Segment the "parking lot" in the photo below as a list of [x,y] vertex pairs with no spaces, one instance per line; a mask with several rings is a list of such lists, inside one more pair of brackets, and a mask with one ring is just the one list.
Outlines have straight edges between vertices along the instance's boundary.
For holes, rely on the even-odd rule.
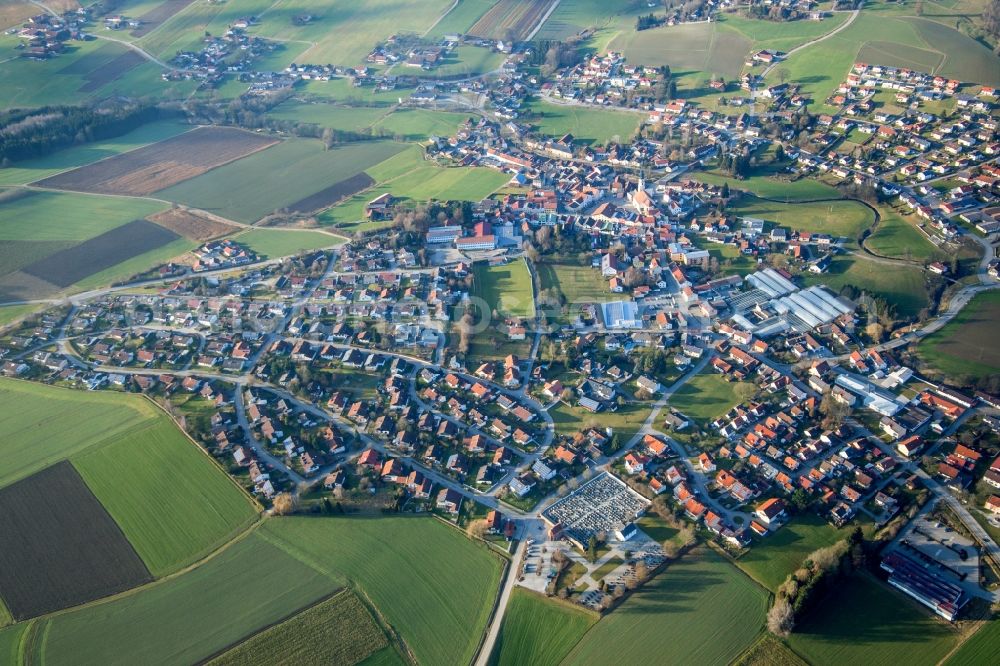
[[979,560],[978,551],[972,540],[961,535],[947,525],[931,517],[930,512],[926,512],[912,521],[901,532],[892,548],[901,549],[903,553],[916,557],[937,574],[962,586],[970,596],[981,596],[983,592],[979,585]]

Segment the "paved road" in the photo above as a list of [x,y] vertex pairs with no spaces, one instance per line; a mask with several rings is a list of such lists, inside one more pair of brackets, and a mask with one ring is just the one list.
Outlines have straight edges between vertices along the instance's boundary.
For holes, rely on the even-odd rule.
[[517,582],[528,539],[521,539],[508,568],[507,573],[500,591],[500,596],[485,638],[475,662],[475,666],[487,666],[493,651],[512,591]]

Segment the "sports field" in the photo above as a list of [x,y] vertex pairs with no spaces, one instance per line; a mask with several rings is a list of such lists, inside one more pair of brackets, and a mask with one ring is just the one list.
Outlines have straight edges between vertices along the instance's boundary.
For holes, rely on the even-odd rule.
[[350,591],[343,591],[279,624],[254,635],[242,643],[209,662],[210,666],[239,665],[252,665],[269,666],[276,663],[318,664],[355,664],[382,650],[392,650],[384,632],[370,612],[356,594]]
[[515,587],[511,595],[490,663],[494,666],[517,666],[528,663],[538,666],[557,666],[598,619],[598,615],[559,601],[550,599],[520,587]]
[[802,566],[804,559],[811,553],[820,548],[826,547],[848,537],[853,526],[839,530],[812,513],[808,513],[794,517],[788,524],[766,537],[756,540],[750,549],[735,562],[744,572],[772,591],[776,590],[784,581],[787,576]]
[[670,406],[704,425],[723,415],[740,401],[737,390],[740,383],[727,381],[722,375],[707,369],[700,374],[694,376],[672,395],[669,401]]
[[836,591],[799,623],[788,642],[795,651],[816,666],[856,663],[876,666],[902,664],[919,666],[935,664],[951,650],[958,638],[956,630],[905,595],[860,573],[837,587]]
[[87,484],[118,524],[154,576],[160,576],[189,564],[220,546],[255,521],[258,513],[249,499],[220,468],[166,418],[160,418],[142,427],[137,427],[74,458],[73,463]]
[[157,193],[158,197],[186,204],[241,222],[253,222],[275,211],[285,208],[330,186],[365,170],[404,149],[405,145],[388,142],[366,142],[344,145],[325,150],[318,140],[290,139],[270,148],[213,170]]
[[45,621],[37,648],[50,664],[104,664],[195,663],[220,651],[266,626],[280,620],[333,591],[337,584],[322,573],[268,543],[256,534],[251,534],[223,551],[202,565],[184,574],[143,588],[108,602],[90,606],[57,616]]
[[566,658],[566,664],[609,664],[671,663],[726,664],[746,649],[762,631],[768,600],[767,593],[711,549],[699,549],[671,564],[614,611],[594,625]]
[[431,519],[399,517],[361,518],[323,518],[298,517],[267,521],[260,532],[262,536],[301,561],[310,563],[341,584],[352,581],[369,597],[422,664],[454,664],[470,662],[486,625],[499,582],[501,567],[499,559],[480,544],[471,541],[459,531]]
[[333,235],[327,232],[295,229],[253,229],[233,237],[234,241],[244,244],[261,256],[272,258],[296,254],[311,250],[335,246],[346,242],[343,237]]
[[599,270],[588,266],[582,266],[565,263],[544,263],[535,264],[540,283],[539,290],[555,289],[564,295],[567,303],[605,302],[619,299],[621,295],[613,294],[610,290],[607,280],[602,276]]
[[921,359],[935,370],[953,377],[964,376],[977,378],[1000,372],[1000,346],[996,342],[996,328],[1000,318],[1000,292],[990,291],[979,294],[950,322],[938,331],[921,340],[916,350]]
[[534,317],[535,312],[531,276],[524,260],[517,260],[511,263],[495,266],[481,263],[474,265],[474,281],[473,294],[484,301],[491,310],[497,310],[501,315],[508,314],[526,318]]
[[554,104],[535,99],[528,104],[526,122],[533,126],[539,133],[547,136],[558,137],[571,132],[576,142],[583,143],[605,145],[612,141],[629,142],[637,131],[643,116],[637,112],[609,110],[590,107]]

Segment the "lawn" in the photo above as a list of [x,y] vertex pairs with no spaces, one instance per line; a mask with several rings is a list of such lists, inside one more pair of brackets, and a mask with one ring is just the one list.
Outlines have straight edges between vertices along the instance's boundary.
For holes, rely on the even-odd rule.
[[613,557],[605,562],[592,573],[592,578],[596,581],[600,581],[613,571],[626,562],[618,557]]
[[750,550],[739,558],[736,564],[750,576],[772,591],[777,589],[784,581],[786,577],[800,567],[806,557],[817,549],[828,546],[848,537],[853,525],[839,530],[812,513],[795,516],[791,521],[776,532],[755,541]]
[[429,70],[406,68],[401,67],[393,73],[430,78],[469,77],[480,75],[498,70],[505,59],[504,55],[487,48],[469,45],[464,45],[456,48],[449,54],[441,60],[439,65]]
[[904,264],[888,265],[861,255],[838,255],[832,260],[829,270],[822,274],[804,273],[800,276],[807,285],[826,285],[836,292],[846,285],[851,285],[874,295],[882,297],[895,306],[898,314],[903,317],[915,317],[921,309],[927,306],[928,297],[925,285],[925,276],[921,268]]
[[658,543],[662,544],[673,539],[679,533],[679,529],[668,526],[660,516],[654,512],[647,512],[636,522],[636,526],[652,539]]
[[146,124],[121,136],[101,141],[91,142],[63,149],[44,157],[16,163],[12,166],[0,169],[0,185],[22,185],[46,178],[62,171],[90,164],[96,161],[167,139],[189,130],[191,126],[173,122],[163,121]]
[[158,192],[157,197],[203,209],[237,221],[252,222],[295,203],[332,185],[355,175],[403,150],[405,146],[397,143],[372,141],[343,145],[326,150],[318,140],[290,139]]
[[596,614],[572,607],[569,603],[552,600],[520,587],[515,587],[511,595],[493,653],[490,660],[491,666],[519,666],[526,663],[535,666],[555,666],[563,661],[566,655],[598,619]]
[[382,649],[392,650],[384,632],[363,602],[352,591],[343,591],[279,624],[257,634],[210,662],[211,666],[245,664],[267,666],[277,663],[326,664],[356,664]]
[[613,294],[610,290],[608,283],[599,270],[588,266],[583,266],[565,263],[553,263],[545,262],[536,264],[540,291],[555,289],[562,293],[568,304],[581,303],[606,302],[619,299],[620,295]]
[[954,319],[938,331],[921,340],[916,350],[921,359],[936,370],[950,376],[984,377],[1000,371],[1000,348],[992,336],[996,334],[997,323],[1000,319],[1000,292],[992,291],[977,294]]
[[251,534],[195,569],[104,603],[93,604],[46,620],[40,630],[39,652],[32,661],[44,656],[46,662],[54,664],[105,664],[196,663],[270,624],[278,621],[333,591],[337,584],[319,571],[271,545],[255,534]]
[[529,319],[534,317],[535,313],[531,275],[524,260],[517,260],[512,263],[494,266],[483,263],[474,264],[474,278],[473,295],[483,300],[490,311],[495,310],[502,316],[506,314]]
[[262,536],[297,558],[323,571],[332,580],[344,584],[350,581],[357,585],[374,603],[422,664],[456,664],[471,662],[487,622],[500,579],[501,569],[500,559],[481,544],[471,541],[459,531],[432,519],[397,517],[367,518],[322,518],[297,517],[269,520],[261,531]]
[[726,664],[743,652],[758,636],[764,624],[768,594],[712,550],[702,549],[683,557],[647,583],[616,610],[598,622],[569,654],[566,661],[573,664],[644,663],[707,664]]
[[343,237],[320,231],[292,229],[253,229],[232,237],[234,241],[246,245],[259,255],[269,258],[275,258],[338,245],[346,242]]
[[609,110],[589,107],[558,105],[534,99],[527,107],[525,121],[532,126],[541,134],[556,137],[571,133],[577,142],[599,144],[603,145],[615,140],[627,143],[636,132],[643,116],[637,112]]
[[915,666],[935,664],[949,652],[957,642],[958,634],[953,628],[901,593],[861,573],[843,584],[796,627],[788,642],[795,651],[816,666],[843,664],[889,665],[904,664]]
[[948,666],[985,666],[995,662],[996,657],[1000,652],[1000,621],[994,620],[984,624],[977,632],[970,637],[953,653],[949,657],[945,663]]
[[249,526],[257,518],[257,510],[250,500],[215,463],[168,420],[164,416],[141,428],[133,428],[103,445],[89,450],[73,459],[73,463],[88,486],[112,516],[153,574],[158,577],[189,564],[206,555]]
[[674,393],[669,401],[670,405],[687,416],[705,425],[723,415],[740,402],[737,390],[741,383],[727,381],[725,377],[713,371],[707,370],[691,378]]
[[561,402],[549,410],[554,422],[556,432],[561,435],[571,435],[592,426],[601,428],[610,427],[617,434],[622,445],[626,444],[643,425],[651,410],[649,404],[628,403],[614,411],[604,411],[593,413],[581,407]]

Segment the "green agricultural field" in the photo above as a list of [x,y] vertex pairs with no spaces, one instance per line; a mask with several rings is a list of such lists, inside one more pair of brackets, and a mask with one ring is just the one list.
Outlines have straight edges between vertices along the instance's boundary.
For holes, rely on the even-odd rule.
[[895,664],[918,666],[936,664],[957,644],[958,631],[903,594],[861,573],[842,585],[797,625],[788,642],[795,651],[816,666],[857,663],[875,666]]
[[324,102],[303,102],[295,100],[286,100],[267,113],[269,116],[279,119],[315,124],[333,129],[342,131],[363,132],[390,112],[389,107],[350,106],[336,105]]
[[597,614],[573,607],[568,603],[550,599],[516,586],[512,593],[490,662],[491,666],[518,666],[529,663],[535,666],[555,666],[561,663],[567,654],[599,618]]
[[467,168],[445,168],[424,160],[422,150],[415,145],[365,171],[376,181],[377,185],[348,199],[321,214],[319,218],[321,224],[332,224],[350,231],[364,231],[389,225],[389,222],[364,222],[364,207],[369,201],[386,192],[397,198],[414,202],[459,200],[464,201],[480,201],[509,181],[509,176],[493,169],[479,167]]
[[143,663],[196,663],[222,650],[264,627],[281,620],[333,591],[337,584],[321,572],[267,542],[256,534],[251,534],[198,567],[179,576],[143,587],[106,602],[100,602],[44,620],[33,661],[44,654],[44,662],[54,665],[88,663],[129,665]]
[[970,637],[954,652],[947,658],[946,666],[987,666],[992,663],[1000,652],[1000,621],[994,620],[984,624],[977,632]]
[[279,624],[262,631],[208,663],[212,666],[239,665],[253,665],[268,666],[275,663],[326,664],[355,664],[382,650],[392,650],[385,634],[363,602],[353,592],[343,591]]
[[345,242],[345,238],[322,231],[291,229],[253,229],[232,237],[235,241],[246,245],[255,252],[267,258],[272,258],[296,254],[312,250],[339,245]]
[[801,277],[807,285],[819,284],[829,286],[835,293],[847,284],[870,293],[884,297],[888,302],[895,305],[899,315],[905,317],[915,317],[921,309],[927,306],[928,297],[925,285],[925,277],[921,268],[904,264],[888,265],[861,255],[841,255],[834,258],[828,272],[821,274],[803,273]]
[[535,317],[535,311],[531,276],[526,263],[521,259],[508,264],[492,266],[482,263],[474,265],[474,295],[482,299],[491,310],[497,310],[501,315],[508,314],[528,319]]
[[704,425],[723,415],[742,400],[739,395],[741,384],[746,386],[747,390],[752,390],[752,384],[728,381],[722,375],[710,370],[706,370],[700,374],[694,376],[676,391],[669,400],[669,404],[680,412]]
[[599,270],[591,267],[564,263],[545,263],[536,264],[536,271],[540,282],[539,287],[540,291],[554,289],[562,293],[568,304],[581,303],[605,302],[619,299],[620,295],[613,294],[610,290],[608,283]]
[[401,137],[410,141],[426,141],[432,136],[449,137],[456,134],[459,126],[470,117],[466,114],[415,108],[400,108],[387,116],[380,119],[374,126],[374,131],[384,131],[388,136]]
[[574,664],[641,663],[674,663],[725,664],[734,659],[752,643],[762,630],[768,601],[766,592],[711,549],[701,549],[682,558],[652,579],[612,613],[599,621],[568,655],[566,662]]
[[847,538],[853,526],[839,530],[812,513],[795,516],[791,521],[776,532],[755,541],[750,550],[737,560],[736,564],[750,576],[772,591],[776,590],[790,573],[799,568],[806,557],[815,550],[832,545],[838,541]]
[[880,210],[881,220],[876,231],[865,242],[866,247],[876,254],[893,258],[904,259],[923,262],[933,260],[943,254],[916,227],[916,222],[911,219],[907,220],[894,211],[883,208]]
[[142,218],[168,208],[164,203],[137,199],[57,192],[32,192],[26,196],[0,201],[0,241],[69,241],[80,242],[104,233],[133,220]]
[[494,3],[494,0],[459,0],[457,4],[431,29],[427,36],[429,38],[438,39],[450,34],[465,34]]
[[15,626],[0,629],[0,662],[7,664],[18,664],[23,662],[19,656],[21,642],[29,626],[26,622]]
[[485,627],[499,583],[501,568],[499,558],[481,544],[471,541],[458,530],[431,519],[399,517],[363,518],[327,518],[297,517],[268,520],[260,534],[298,559],[322,570],[333,580],[343,583],[351,580],[370,598],[388,622],[399,634],[421,664],[467,664],[472,660]]
[[0,306],[0,326],[6,325],[14,321],[39,309],[38,304],[30,304],[26,305],[14,305]]
[[766,633],[735,661],[731,666],[808,666],[806,662],[797,655],[780,640],[770,633]]
[[936,371],[952,377],[966,376],[974,378],[985,377],[1000,371],[1000,349],[995,340],[997,322],[1000,322],[1000,292],[990,291],[979,294],[951,321],[938,331],[921,340],[916,350],[921,359]]
[[743,197],[733,204],[730,209],[735,215],[762,219],[793,230],[814,233],[825,233],[837,237],[845,237],[854,240],[873,223],[874,217],[870,210],[861,204],[853,201],[833,201],[810,203],[777,203],[754,197]]
[[39,384],[0,378],[0,428],[6,434],[0,444],[4,464],[0,470],[0,488],[32,473],[103,442],[110,441],[165,417],[152,403],[139,396],[56,388]]
[[706,23],[695,23],[661,27],[637,32],[634,27],[622,29],[607,47],[612,50],[621,51],[631,63],[655,66],[669,65],[673,71],[680,73],[703,73],[707,76],[722,76],[729,80],[738,79],[745,60],[751,49],[752,41],[738,31],[721,29],[718,22]]
[[556,137],[571,133],[577,142],[606,144],[613,140],[628,142],[637,131],[643,116],[637,112],[609,110],[581,106],[559,105],[534,99],[528,106],[525,121],[536,129],[540,134]]
[[44,157],[17,163],[7,168],[0,168],[0,185],[23,185],[49,177],[57,173],[93,163],[93,162],[170,138],[191,129],[188,125],[165,121],[147,124],[116,138],[88,143],[64,149]]
[[343,145],[326,151],[318,140],[289,139],[264,150],[235,161],[158,192],[156,196],[202,209],[237,221],[253,222],[272,212],[289,206],[336,183],[353,176],[403,150],[405,146],[390,142],[366,142]]
[[241,489],[236,486],[219,467],[172,423],[164,417],[142,428],[133,428],[110,441],[75,457],[72,462],[91,490],[112,516],[154,576],[158,577],[189,564],[206,555],[249,526],[257,517],[257,509]]
[[718,24],[723,31],[718,37],[725,39],[724,31],[734,31],[752,42],[754,50],[768,49],[786,52],[808,41],[827,34],[841,26],[847,19],[850,14],[840,13],[825,18],[821,21],[790,21],[786,22],[750,19],[733,14],[721,14]]

